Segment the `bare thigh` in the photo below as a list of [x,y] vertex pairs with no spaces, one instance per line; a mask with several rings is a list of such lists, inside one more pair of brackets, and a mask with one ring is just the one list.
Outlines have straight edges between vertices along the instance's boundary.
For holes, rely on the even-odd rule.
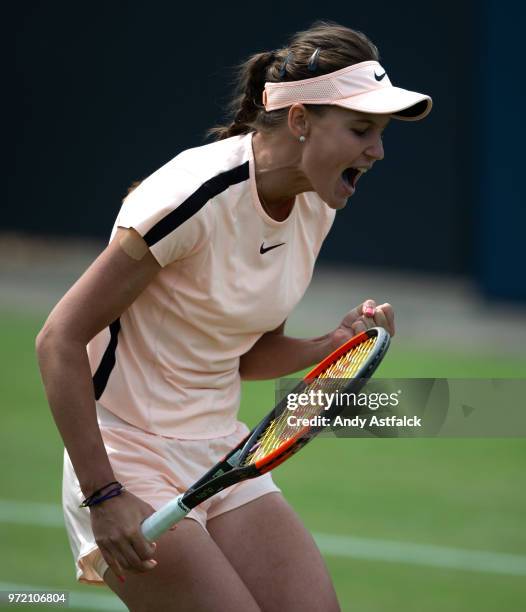
[[207,526],[208,531],[255,598],[262,610],[266,612],[336,612],[340,609],[331,579],[320,553],[312,537],[280,493],[269,493],[251,502],[209,520]]
[[159,565],[154,569],[142,574],[127,572],[124,584],[118,580],[110,569],[105,572],[104,579],[107,584],[124,602],[131,612],[168,612],[172,611],[183,612],[259,612],[260,608],[240,577],[217,545],[195,520],[185,519],[177,527],[175,531],[166,533],[158,540],[155,558]]

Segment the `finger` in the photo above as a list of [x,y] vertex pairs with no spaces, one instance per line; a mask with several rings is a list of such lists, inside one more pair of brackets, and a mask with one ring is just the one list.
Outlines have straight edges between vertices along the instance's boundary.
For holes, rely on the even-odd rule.
[[366,327],[366,329],[370,329],[375,326],[375,321],[373,317],[362,317],[362,319]]
[[123,544],[117,537],[114,539],[109,539],[105,544],[105,548],[121,569],[121,576],[122,574],[122,570],[134,572],[138,571],[142,571],[141,562],[138,558],[135,552],[125,540]]
[[351,327],[354,333],[355,334],[357,334],[367,330],[366,324],[363,319],[359,319],[353,323]]
[[98,544],[101,553],[104,559],[112,571],[119,579],[119,580],[124,581],[124,570],[119,562],[104,545]]
[[390,333],[390,329],[388,321],[385,315],[380,307],[377,307],[374,317],[374,321],[376,325],[383,328]]
[[361,322],[362,322],[366,330],[371,328],[375,326],[375,322],[374,318],[370,317],[362,316],[357,320]]
[[395,335],[395,319],[394,310],[391,304],[386,303],[379,306],[384,314],[388,322],[388,330],[391,335]]
[[376,303],[375,301],[371,299],[367,299],[362,305],[362,309],[360,313],[358,314],[368,317],[372,318],[374,315],[376,307]]
[[371,317],[374,313],[374,308],[376,307],[376,303],[373,299],[368,299],[354,308],[349,311],[345,316],[341,324],[341,326],[352,328],[352,325],[365,314],[364,309],[369,313],[371,313]]
[[108,551],[119,565],[125,572],[133,571],[133,568],[129,562],[126,556],[122,552],[115,542],[111,542],[106,545],[106,548]]
[[154,568],[157,564],[157,562],[149,556],[146,560],[142,560],[137,553],[133,545],[130,536],[129,538],[115,543],[121,555],[121,559],[123,556],[128,566],[127,570],[135,572],[143,572]]
[[[153,557],[155,553],[156,549],[156,543],[151,543],[146,540],[140,531],[138,531],[131,537],[130,542],[135,552],[144,566],[144,563],[150,561],[154,561]],[[150,567],[145,568],[150,570]]]

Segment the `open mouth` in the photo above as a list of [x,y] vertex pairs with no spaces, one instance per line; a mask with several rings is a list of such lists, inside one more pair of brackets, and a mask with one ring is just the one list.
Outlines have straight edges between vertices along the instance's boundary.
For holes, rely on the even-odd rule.
[[350,188],[355,189],[357,183],[360,176],[364,170],[355,168],[349,167],[342,172],[342,178],[345,184]]

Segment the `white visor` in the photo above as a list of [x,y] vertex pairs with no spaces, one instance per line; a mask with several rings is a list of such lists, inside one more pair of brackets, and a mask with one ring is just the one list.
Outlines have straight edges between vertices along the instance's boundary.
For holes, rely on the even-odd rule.
[[384,68],[377,61],[366,61],[320,76],[302,80],[276,83],[266,82],[263,94],[263,104],[267,111],[285,108],[295,103],[326,105],[334,105],[365,113],[380,114],[389,114],[394,118],[409,121],[414,121],[424,118],[432,109],[432,100],[430,96],[392,86]]

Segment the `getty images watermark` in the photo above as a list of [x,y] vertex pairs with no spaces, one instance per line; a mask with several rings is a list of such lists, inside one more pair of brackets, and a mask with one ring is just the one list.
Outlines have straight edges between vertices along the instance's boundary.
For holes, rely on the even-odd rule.
[[[422,417],[403,415],[399,417],[395,415],[383,416],[376,414],[371,414],[367,416],[346,416],[339,414],[332,418],[319,414],[315,416],[306,416],[310,408],[316,407],[328,412],[332,408],[340,408],[347,409],[351,407],[365,409],[373,412],[383,408],[395,408],[399,406],[401,391],[388,393],[367,392],[357,393],[341,392],[337,391],[328,393],[319,389],[301,393],[290,393],[286,394],[287,410],[296,411],[299,407],[298,414],[292,414],[287,417],[287,424],[291,427],[302,427],[306,426],[323,427],[348,427],[364,429],[366,427],[422,427]],[[302,412],[301,408],[308,409]]]
[[357,392],[339,391],[345,388],[348,381],[335,379],[325,382],[321,388],[297,388],[299,380],[283,379],[278,382],[276,393],[278,401],[285,402],[288,427],[299,429],[308,426],[324,429],[321,435],[346,437],[526,437],[526,379],[372,379]]

